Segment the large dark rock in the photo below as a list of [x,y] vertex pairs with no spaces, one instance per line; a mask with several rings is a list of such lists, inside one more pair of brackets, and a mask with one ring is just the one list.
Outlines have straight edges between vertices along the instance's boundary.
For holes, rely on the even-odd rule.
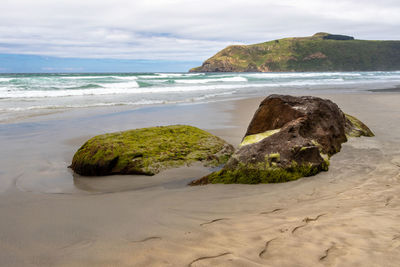
[[222,170],[211,174],[199,180],[192,182],[193,185],[211,183],[264,183],[290,181],[301,177],[314,175],[321,171],[328,170],[330,156],[340,151],[342,143],[347,141],[347,136],[373,136],[372,132],[367,127],[354,117],[344,114],[337,105],[329,100],[308,96],[298,97],[283,95],[272,95],[262,101],[249,126],[241,144]]
[[107,134],[96,136],[88,140],[75,154],[70,167],[78,174],[89,176],[95,176],[115,174],[134,174],[153,175],[165,169],[183,166],[197,161],[202,163],[206,166],[218,166],[225,163],[233,152],[234,148],[223,140],[207,132],[192,126],[180,125],[174,125],[170,126],[165,126],[137,129],[121,132]]

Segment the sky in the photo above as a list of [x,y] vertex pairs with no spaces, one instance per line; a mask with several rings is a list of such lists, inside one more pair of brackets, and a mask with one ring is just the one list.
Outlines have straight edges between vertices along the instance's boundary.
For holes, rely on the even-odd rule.
[[191,67],[197,66],[223,48],[232,44],[248,44],[289,37],[308,36],[321,31],[336,34],[352,35],[357,39],[380,40],[400,40],[400,0],[337,0],[333,1],[319,0],[247,0],[243,1],[231,0],[203,0],[199,1],[181,0],[30,0],[0,0],[0,72],[55,72],[186,71]]

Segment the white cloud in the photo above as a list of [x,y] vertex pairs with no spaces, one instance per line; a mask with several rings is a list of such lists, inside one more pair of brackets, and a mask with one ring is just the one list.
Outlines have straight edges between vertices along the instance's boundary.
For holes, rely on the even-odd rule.
[[291,36],[307,36],[319,31],[353,35],[361,39],[400,39],[398,28],[400,24],[400,2],[392,0],[373,1],[341,0],[331,2],[320,0],[290,0],[272,1],[268,0],[226,1],[205,0],[199,1],[169,0],[150,0],[146,1],[128,0],[103,1],[97,0],[71,0],[65,1],[43,0],[3,0],[1,4],[0,29],[0,53],[32,54],[67,57],[143,59],[196,60],[204,60],[227,45],[235,43],[251,43]]

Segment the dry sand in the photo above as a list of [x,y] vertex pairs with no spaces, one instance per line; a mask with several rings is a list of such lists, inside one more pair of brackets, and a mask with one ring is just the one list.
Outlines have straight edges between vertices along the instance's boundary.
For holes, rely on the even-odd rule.
[[[82,123],[88,126],[85,131],[73,127],[66,135],[60,133],[66,129],[55,127],[60,134],[56,137],[50,126],[46,126],[52,139],[40,132],[37,138],[34,130],[19,139],[12,135],[12,129],[21,125],[7,128],[8,135],[3,135],[3,169],[2,188],[0,196],[0,266],[400,266],[400,94],[372,94],[322,96],[332,99],[346,112],[356,116],[368,125],[377,136],[373,138],[355,138],[343,145],[342,151],[332,158],[330,171],[284,184],[243,185],[213,185],[190,187],[184,185],[190,176],[201,176],[205,170],[195,165],[188,169],[172,170],[162,176],[148,178],[131,176],[94,179],[79,177],[72,178],[70,171],[64,170],[74,152],[84,139],[108,124],[107,117],[93,118]],[[148,126],[147,115],[153,123],[172,121],[194,124],[221,136],[234,144],[238,144],[259,102],[261,98],[192,106],[169,108],[168,120],[159,120],[160,109],[137,114],[137,125]],[[42,151],[21,159],[23,163],[16,167],[13,147],[35,149],[27,140],[42,140]],[[125,112],[112,117],[112,122],[124,121],[103,131],[128,128],[133,125],[125,124]],[[46,145],[51,140],[62,145]],[[40,167],[25,165],[32,161]],[[46,176],[54,178],[39,180]],[[40,163],[46,158],[49,163]]]

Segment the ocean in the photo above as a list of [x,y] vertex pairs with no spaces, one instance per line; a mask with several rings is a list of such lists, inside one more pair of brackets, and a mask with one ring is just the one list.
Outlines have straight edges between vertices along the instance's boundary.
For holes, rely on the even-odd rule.
[[325,94],[348,93],[371,93],[367,90],[392,88],[400,85],[400,70],[390,72],[334,72],[312,73],[146,73],[78,74],[0,74],[0,122],[11,121],[16,118],[47,113],[57,110],[73,109],[108,106],[132,106],[157,105],[179,103],[205,102],[256,96],[265,96],[273,93],[288,94]]

